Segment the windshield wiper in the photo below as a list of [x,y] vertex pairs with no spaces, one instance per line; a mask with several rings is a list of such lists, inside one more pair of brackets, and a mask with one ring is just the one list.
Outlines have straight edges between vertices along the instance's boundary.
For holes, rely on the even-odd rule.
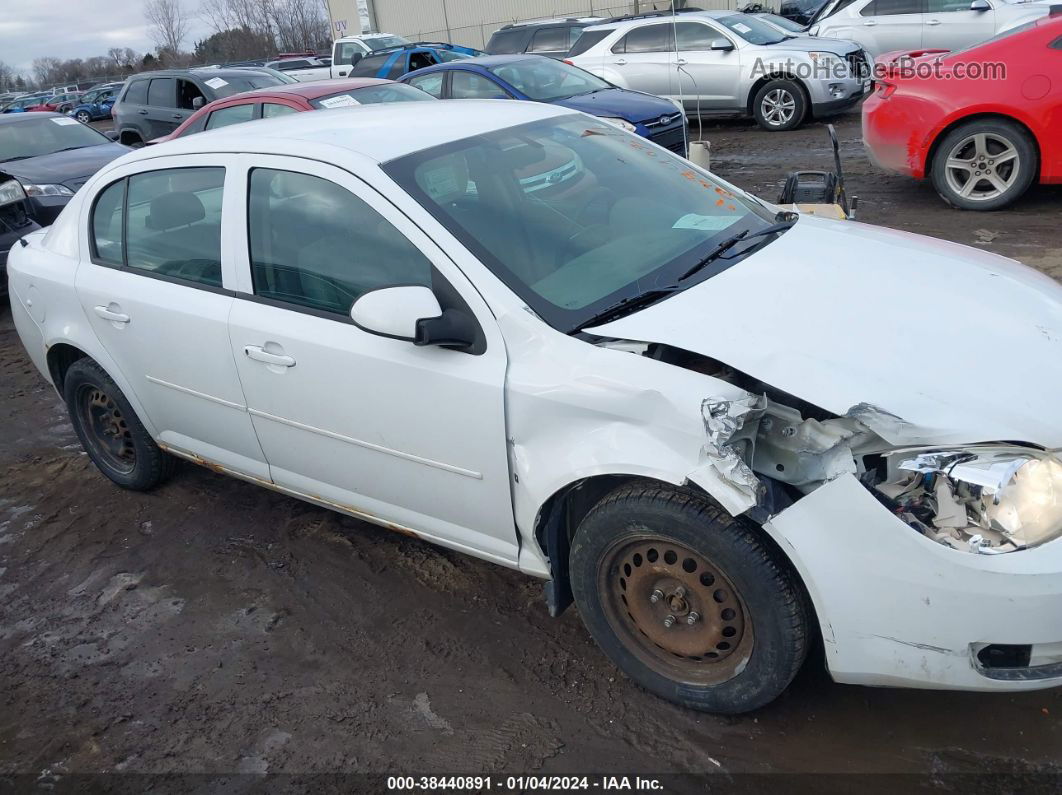
[[681,288],[676,285],[660,288],[655,288],[642,293],[624,298],[595,314],[590,318],[580,323],[576,330],[581,330],[587,327],[604,323],[652,303],[669,294],[679,291]]
[[784,231],[792,227],[797,222],[794,220],[788,220],[776,223],[755,231],[744,230],[722,241],[706,255],[680,276],[677,281],[682,282],[712,263],[728,250],[740,242]]

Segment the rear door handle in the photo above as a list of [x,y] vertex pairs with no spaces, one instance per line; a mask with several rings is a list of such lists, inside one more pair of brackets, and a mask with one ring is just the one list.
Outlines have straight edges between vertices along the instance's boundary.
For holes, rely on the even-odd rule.
[[683,66],[687,64],[687,60],[685,59],[681,59],[681,58],[676,61],[679,66]]
[[141,115],[148,115],[148,110],[144,109],[142,109],[137,112]]
[[183,118],[181,114],[174,114],[172,118],[177,120],[181,120]]
[[622,59],[617,59],[614,63],[617,65],[624,65],[627,63],[626,60],[621,58]]
[[101,318],[116,323],[125,324],[130,322],[130,317],[126,314],[114,311],[105,306],[95,306],[93,311]]
[[863,22],[864,27],[865,26],[874,26],[877,24],[876,21],[872,20],[868,20]]
[[292,367],[296,365],[296,360],[290,356],[279,354],[270,353],[260,346],[255,346],[249,345],[244,348],[245,355],[254,360],[273,365],[285,367]]
[[940,25],[941,24],[940,20],[936,19],[931,19],[926,22],[927,25],[932,26]]

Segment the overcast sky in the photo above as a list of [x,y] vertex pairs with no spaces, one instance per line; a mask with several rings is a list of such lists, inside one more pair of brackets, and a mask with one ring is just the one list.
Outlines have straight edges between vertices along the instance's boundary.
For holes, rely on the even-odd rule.
[[[143,15],[143,0],[0,0],[0,59],[17,71],[30,74],[33,58],[51,56],[61,59],[104,55],[110,47],[130,47],[141,53],[154,49]],[[184,5],[189,14],[189,34],[184,43],[186,49],[209,32],[195,14],[199,0],[184,0]]]

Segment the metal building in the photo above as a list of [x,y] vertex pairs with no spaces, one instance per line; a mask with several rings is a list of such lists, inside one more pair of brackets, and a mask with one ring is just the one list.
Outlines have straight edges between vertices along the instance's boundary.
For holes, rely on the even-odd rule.
[[[495,30],[509,23],[545,18],[598,16],[604,17],[671,9],[671,0],[535,0],[328,0],[333,32],[335,36],[358,34],[359,29],[399,34],[416,41],[445,41],[481,49]],[[679,0],[678,7],[693,6],[706,9],[731,8],[746,4],[745,0]]]

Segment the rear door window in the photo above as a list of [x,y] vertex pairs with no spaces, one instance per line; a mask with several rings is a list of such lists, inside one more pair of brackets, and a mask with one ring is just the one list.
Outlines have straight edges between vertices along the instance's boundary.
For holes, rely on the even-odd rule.
[[415,77],[408,80],[409,84],[437,98],[442,98],[443,86],[446,72],[440,71]]
[[125,102],[135,104],[147,104],[148,92],[148,86],[149,80],[137,80],[132,82],[126,92],[124,99]]
[[255,117],[256,103],[245,103],[220,109],[211,113],[206,125],[207,131],[235,124],[251,121]]
[[276,103],[263,103],[262,108],[262,118],[270,118],[287,115],[298,112],[296,109],[290,106]]
[[173,78],[152,78],[148,91],[146,104],[157,107],[173,108],[176,107],[176,80]]
[[543,28],[536,31],[532,39],[528,52],[546,52],[567,51],[569,46],[568,29],[563,27],[554,27],[550,28]]
[[874,0],[860,11],[861,16],[882,16],[923,13],[924,7],[922,0]]
[[464,70],[454,70],[451,74],[450,98],[470,98],[497,99],[510,98],[509,94],[503,89],[492,81],[478,74]]
[[658,52],[672,50],[673,25],[669,23],[642,26],[630,32],[613,48],[613,52],[640,53]]

